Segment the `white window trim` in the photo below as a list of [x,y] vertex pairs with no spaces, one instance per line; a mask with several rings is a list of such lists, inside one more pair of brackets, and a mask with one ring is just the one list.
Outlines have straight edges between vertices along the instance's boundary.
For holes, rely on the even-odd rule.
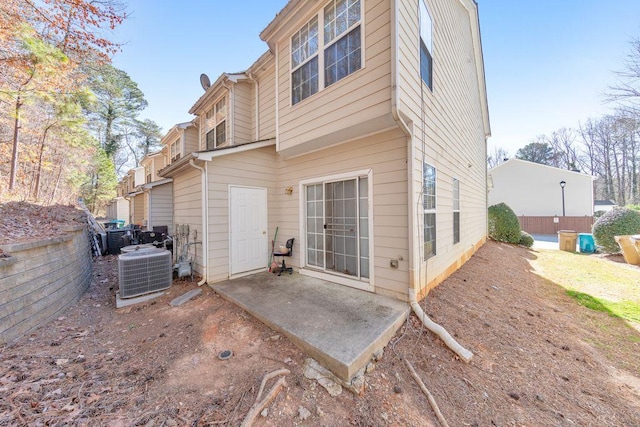
[[[455,245],[461,242],[461,232],[460,199],[460,180],[454,177],[452,183],[453,186],[452,191],[452,205],[453,209],[452,210],[454,214],[458,212],[458,240],[459,241],[455,242],[455,221],[453,225],[454,227],[453,244]],[[455,205],[456,201],[456,196],[455,191],[457,188],[457,202],[458,206]]]
[[[313,178],[299,181],[299,230],[300,242],[299,246],[300,260],[300,266],[299,273],[305,275],[321,279],[362,290],[370,292],[375,292],[374,249],[373,218],[373,170],[371,169],[357,171]],[[305,235],[306,237],[306,215],[305,186],[312,184],[316,184],[328,181],[339,181],[358,178],[363,176],[367,176],[368,182],[368,216],[369,246],[369,276],[368,281],[361,279],[353,279],[349,276],[334,272],[321,271],[312,269],[306,266],[307,258],[306,260],[307,249]]]
[[[229,145],[230,141],[229,134],[229,111],[230,107],[229,100],[226,93],[217,98],[212,104],[211,108],[207,109],[205,115],[205,127],[204,149],[209,150]],[[218,144],[216,130],[218,125],[219,125],[223,122],[225,122],[225,142],[221,144]],[[217,121],[217,110],[216,112],[217,105],[221,100],[225,100],[225,107],[226,111],[224,116],[221,120]],[[207,138],[207,134],[213,130],[214,140],[214,148],[208,148]],[[208,117],[212,111],[210,119]]]
[[[324,9],[330,2],[325,2],[318,12],[314,15],[318,17],[318,50],[316,54],[318,57],[318,91],[304,99],[294,104],[292,94],[293,72],[311,60],[314,56],[311,56],[301,63],[294,67],[291,57],[292,53],[292,44],[293,35],[299,32],[303,25],[307,25],[310,20],[313,19],[313,14],[297,27],[297,31],[289,37],[288,48],[287,52],[289,67],[289,107],[293,107],[301,104],[323,91],[339,85],[341,82],[365,69],[366,65],[365,58],[365,49],[366,51],[365,37],[366,31],[364,18],[366,10],[365,5],[367,0],[360,0],[361,15],[359,21],[351,26],[339,36],[335,38],[327,44],[324,43]],[[336,42],[351,31],[358,26],[360,24],[361,38],[361,65],[360,69],[337,81],[328,87],[325,87],[324,68],[324,50]]]
[[[437,189],[437,168],[433,165],[427,162],[423,162],[423,172],[422,183],[423,191],[422,189],[423,205],[422,226],[421,233],[423,238],[421,243],[423,248],[422,262],[426,262],[431,259],[436,257],[438,253],[437,248],[437,241],[438,237],[437,228],[437,206],[438,208],[437,197],[438,192]],[[428,166],[434,169],[435,176],[434,181],[434,189],[435,207],[432,209],[424,209],[424,198],[425,197],[424,190],[425,185],[424,180],[424,169]],[[425,221],[424,216],[427,214],[435,214],[435,238],[433,244],[434,249],[433,253],[428,256],[424,250],[424,246],[426,242],[426,236],[424,232],[425,225]]]
[[[419,13],[418,20],[419,30],[418,49],[419,67],[418,74],[420,78],[421,84],[426,85],[429,90],[433,92],[434,81],[434,67],[433,65],[434,61],[433,46],[433,19],[427,5],[425,0],[419,0]],[[421,59],[422,53],[420,44],[423,39],[430,55],[431,56],[430,85],[422,79],[421,66]],[[422,22],[424,18],[428,21],[424,26]]]
[[169,145],[169,151],[170,163],[173,163],[183,157],[182,152],[182,137],[179,137],[171,143]]

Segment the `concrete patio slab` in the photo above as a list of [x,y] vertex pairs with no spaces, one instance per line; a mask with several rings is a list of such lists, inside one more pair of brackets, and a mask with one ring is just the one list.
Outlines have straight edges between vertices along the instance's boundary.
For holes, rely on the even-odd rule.
[[279,276],[265,272],[245,277],[214,284],[210,286],[222,296],[238,305],[273,329],[283,334],[342,380],[349,382],[357,372],[369,362],[373,354],[385,346],[406,319],[410,308],[407,303],[371,293],[350,288],[296,273]]

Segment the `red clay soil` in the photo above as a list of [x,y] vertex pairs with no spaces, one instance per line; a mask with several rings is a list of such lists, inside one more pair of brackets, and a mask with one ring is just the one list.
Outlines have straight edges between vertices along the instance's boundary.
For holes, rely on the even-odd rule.
[[[93,283],[83,297],[57,320],[10,344],[0,347],[0,425],[175,426],[240,425],[254,402],[264,375],[277,369],[288,368],[285,387],[256,419],[255,426],[317,425],[322,426],[439,426],[427,399],[406,368],[403,358],[410,360],[451,426],[640,426],[640,333],[619,319],[579,306],[557,286],[532,273],[530,262],[537,256],[535,251],[489,241],[464,267],[431,293],[423,304],[426,312],[476,355],[468,365],[461,361],[412,316],[387,347],[383,358],[366,377],[365,393],[358,397],[346,391],[332,398],[323,387],[303,376],[304,354],[290,342],[204,286],[202,294],[180,307],[169,307],[170,300],[196,287],[195,281],[177,280],[164,296],[138,305],[116,310],[117,257],[96,258]],[[234,352],[229,360],[220,360],[217,356],[226,349]],[[267,383],[265,392],[273,386],[275,379]]]

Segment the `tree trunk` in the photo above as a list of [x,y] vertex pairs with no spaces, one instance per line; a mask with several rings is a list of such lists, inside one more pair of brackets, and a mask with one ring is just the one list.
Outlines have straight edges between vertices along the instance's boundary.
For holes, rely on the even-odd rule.
[[47,126],[44,130],[40,145],[39,156],[36,172],[34,195],[35,200],[38,202],[40,193],[40,184],[42,168],[42,163],[45,144],[47,134],[51,126]]
[[19,141],[20,119],[20,110],[22,106],[21,96],[18,95],[15,106],[15,119],[13,140],[12,153],[12,160],[10,173],[9,186],[9,190],[13,190],[15,185],[15,180],[17,172],[18,164],[18,145]]
[[65,166],[65,157],[62,157],[62,159],[60,163],[60,167],[56,181],[55,185],[53,189],[49,203],[49,205],[53,204],[53,202],[55,199],[56,193],[60,183],[62,174]]

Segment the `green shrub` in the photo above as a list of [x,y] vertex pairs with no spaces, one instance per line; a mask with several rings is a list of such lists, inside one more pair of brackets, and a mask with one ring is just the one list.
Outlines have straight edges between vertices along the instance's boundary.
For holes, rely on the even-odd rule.
[[534,241],[534,238],[528,233],[524,231],[521,231],[519,245],[524,246],[529,248],[533,245]]
[[498,241],[510,243],[519,244],[521,236],[521,229],[517,217],[510,207],[504,203],[500,203],[496,205],[490,206],[488,210],[489,228],[489,234],[491,238]]
[[627,208],[621,207],[617,207],[603,215],[597,220],[593,226],[592,232],[597,246],[607,253],[615,253],[620,251],[618,244],[615,241],[614,236],[640,234],[640,212]]

